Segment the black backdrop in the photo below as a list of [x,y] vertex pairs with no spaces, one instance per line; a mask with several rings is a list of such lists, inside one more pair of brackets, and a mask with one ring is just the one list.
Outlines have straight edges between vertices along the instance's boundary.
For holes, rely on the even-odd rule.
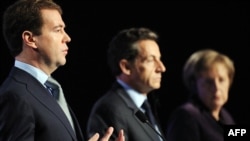
[[[54,72],[53,74],[63,86],[67,100],[77,115],[83,129],[85,129],[87,119],[92,105],[109,87],[114,79],[109,70],[106,63],[106,50],[111,39],[118,31],[125,28],[142,26],[151,28],[160,34],[160,45],[162,53],[162,58],[167,70],[163,77],[162,88],[155,91],[155,95],[160,99],[159,115],[163,125],[166,124],[168,116],[174,108],[186,100],[186,91],[181,80],[181,72],[184,62],[191,53],[201,48],[210,47],[226,54],[234,60],[236,68],[236,76],[230,94],[229,100],[226,106],[233,115],[238,123],[249,124],[249,112],[250,112],[248,99],[249,91],[249,55],[248,51],[249,43],[249,2],[236,2],[230,1],[226,2],[206,1],[167,1],[165,2],[157,1],[77,1],[57,0],[64,10],[63,18],[67,26],[66,30],[73,40],[69,44],[69,53],[67,57],[67,64]],[[0,59],[0,85],[13,65],[13,60],[8,51],[1,34]],[[2,14],[7,5],[11,4],[15,0],[1,1],[1,22],[2,20]]]

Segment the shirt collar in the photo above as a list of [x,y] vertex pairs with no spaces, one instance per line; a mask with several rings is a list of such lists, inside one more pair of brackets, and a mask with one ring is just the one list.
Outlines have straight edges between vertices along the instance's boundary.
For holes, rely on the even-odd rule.
[[130,86],[120,79],[118,78],[116,79],[119,84],[123,87],[129,96],[131,98],[138,108],[140,108],[143,103],[147,98],[148,97],[144,95],[135,90]]
[[31,75],[35,78],[41,83],[44,84],[46,80],[47,80],[49,76],[41,70],[29,64],[16,60],[15,61],[14,66],[24,71],[25,71]]

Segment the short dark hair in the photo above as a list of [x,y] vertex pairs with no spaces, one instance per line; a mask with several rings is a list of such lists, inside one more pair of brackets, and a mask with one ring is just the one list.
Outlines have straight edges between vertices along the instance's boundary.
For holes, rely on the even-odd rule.
[[43,24],[43,20],[40,11],[43,9],[54,9],[58,10],[60,14],[62,14],[62,10],[60,6],[51,0],[19,0],[13,4],[8,7],[5,11],[3,17],[3,35],[6,41],[11,54],[14,57],[18,55],[22,50],[22,36],[21,36],[24,31],[27,30],[31,32],[35,35],[40,35],[41,33],[41,28]]
[[114,76],[116,76],[120,74],[121,72],[119,65],[120,60],[125,59],[131,62],[133,62],[137,56],[138,54],[138,49],[135,45],[138,41],[145,40],[153,40],[157,42],[158,41],[158,37],[157,33],[149,29],[144,27],[139,27],[141,28],[135,28],[125,29],[119,32],[111,41],[109,45],[109,48],[107,52],[108,64]]

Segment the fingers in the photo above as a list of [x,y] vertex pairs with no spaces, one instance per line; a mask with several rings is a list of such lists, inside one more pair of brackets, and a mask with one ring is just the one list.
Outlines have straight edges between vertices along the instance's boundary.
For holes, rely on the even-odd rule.
[[100,134],[96,133],[87,141],[98,141],[99,137],[99,135]]
[[112,134],[114,130],[114,128],[113,127],[109,127],[106,132],[105,134],[101,139],[101,141],[109,141],[109,139]]
[[118,139],[117,137],[116,141],[125,141],[124,132],[122,128],[119,132]]
[[[109,127],[106,131],[105,135],[101,138],[101,141],[109,141],[110,138],[114,130],[114,128],[113,127]],[[117,141],[125,141],[124,132],[122,128],[119,132],[119,134],[116,140]],[[97,133],[93,135],[88,141],[98,141],[99,137],[99,134]]]

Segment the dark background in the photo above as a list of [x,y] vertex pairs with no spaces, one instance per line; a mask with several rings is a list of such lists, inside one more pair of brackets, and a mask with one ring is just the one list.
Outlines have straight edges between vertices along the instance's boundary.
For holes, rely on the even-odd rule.
[[[187,97],[187,92],[182,84],[181,77],[182,67],[189,56],[196,50],[209,47],[215,49],[224,53],[234,60],[236,69],[236,73],[235,80],[231,89],[228,103],[226,104],[226,108],[230,111],[239,124],[249,124],[250,120],[249,111],[249,72],[249,34],[249,2],[243,1],[228,1],[224,2],[208,1],[167,1],[163,2],[159,1],[77,1],[57,0],[64,10],[63,18],[67,26],[66,30],[73,40],[69,44],[69,53],[67,57],[67,64],[54,72],[53,74],[63,86],[67,100],[75,112],[84,131],[90,110],[93,104],[110,86],[114,79],[109,70],[106,63],[106,51],[110,40],[121,29],[133,27],[147,27],[157,32],[160,36],[160,40],[159,44],[162,52],[162,59],[167,69],[163,77],[161,89],[154,91],[155,95],[159,98],[159,114],[162,124],[165,125],[169,115],[174,108],[184,102]],[[0,85],[8,73],[13,64],[13,59],[10,55],[1,34],[0,59]],[[2,14],[6,6],[14,2],[14,0],[5,1],[1,0],[1,23],[2,21]]]

